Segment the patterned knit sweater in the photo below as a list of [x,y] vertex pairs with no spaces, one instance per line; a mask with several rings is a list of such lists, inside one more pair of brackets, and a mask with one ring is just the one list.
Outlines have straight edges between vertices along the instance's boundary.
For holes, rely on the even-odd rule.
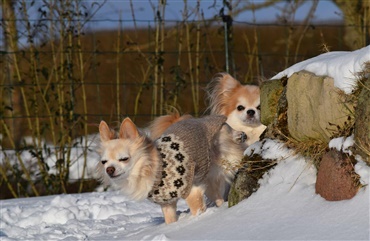
[[225,116],[216,115],[199,118],[187,119],[176,123],[170,126],[156,142],[157,148],[162,158],[162,171],[156,181],[151,191],[148,195],[148,199],[158,204],[162,205],[172,203],[181,198],[185,199],[189,194],[192,186],[202,184],[209,170],[210,164],[210,151],[215,138],[227,118]]

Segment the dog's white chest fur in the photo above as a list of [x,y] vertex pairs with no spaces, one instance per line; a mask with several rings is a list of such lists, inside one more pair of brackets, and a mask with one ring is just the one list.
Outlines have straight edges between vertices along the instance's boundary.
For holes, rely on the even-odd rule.
[[258,141],[260,136],[266,128],[266,126],[262,124],[259,125],[255,127],[253,127],[246,125],[239,120],[235,118],[228,118],[226,122],[235,130],[239,131],[243,131],[247,136],[247,140],[246,142],[247,146],[249,146],[254,143]]

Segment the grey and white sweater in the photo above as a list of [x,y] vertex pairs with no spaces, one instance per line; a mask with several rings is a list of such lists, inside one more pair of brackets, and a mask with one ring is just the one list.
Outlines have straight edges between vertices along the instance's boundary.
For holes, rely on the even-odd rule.
[[210,163],[211,149],[215,139],[227,118],[220,115],[202,117],[183,120],[170,126],[156,142],[157,148],[162,159],[162,170],[148,196],[148,199],[158,204],[164,205],[175,202],[180,198],[186,198],[189,194],[192,186],[202,184],[210,168]]

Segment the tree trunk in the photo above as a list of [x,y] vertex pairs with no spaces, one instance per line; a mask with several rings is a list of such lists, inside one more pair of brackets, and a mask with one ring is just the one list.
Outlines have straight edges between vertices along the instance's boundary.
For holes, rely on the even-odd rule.
[[344,0],[332,0],[341,10],[343,14],[346,27],[344,39],[345,43],[353,50],[361,48],[370,44],[370,37],[369,33],[370,23],[370,0],[350,0],[352,1]]

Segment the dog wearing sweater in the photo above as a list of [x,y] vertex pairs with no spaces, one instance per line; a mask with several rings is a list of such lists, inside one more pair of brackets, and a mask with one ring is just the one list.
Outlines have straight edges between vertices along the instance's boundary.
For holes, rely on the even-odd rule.
[[[203,118],[191,118],[182,120],[170,125],[158,139],[153,141],[139,130],[129,118],[125,118],[121,124],[117,138],[115,138],[115,132],[110,129],[106,122],[102,121],[99,126],[101,142],[101,160],[98,164],[97,169],[103,183],[115,187],[134,200],[141,200],[147,198],[161,206],[166,224],[177,221],[176,209],[178,199],[182,198],[186,200],[192,215],[196,215],[206,209],[204,198],[204,192],[214,192],[213,199],[221,198],[217,186],[207,187],[207,180],[212,172],[223,171],[211,160],[218,160],[221,151],[220,140],[226,138],[234,143],[237,149],[245,139],[245,134],[241,132],[234,132],[225,122],[226,116],[208,116]],[[239,155],[242,159],[242,149]]]
[[[243,132],[232,129],[226,122],[218,134],[218,138],[215,138],[216,142],[212,151],[217,151],[217,153],[211,161],[212,163],[206,179],[206,195],[209,201],[214,202],[218,207],[221,206],[228,197],[228,192],[237,170],[241,165],[244,150],[246,149],[245,141],[248,137]],[[148,128],[151,138],[154,140],[158,139],[170,126],[177,122],[187,119],[194,118],[190,115],[180,115],[178,111],[175,110],[167,115],[165,115],[155,118]]]

